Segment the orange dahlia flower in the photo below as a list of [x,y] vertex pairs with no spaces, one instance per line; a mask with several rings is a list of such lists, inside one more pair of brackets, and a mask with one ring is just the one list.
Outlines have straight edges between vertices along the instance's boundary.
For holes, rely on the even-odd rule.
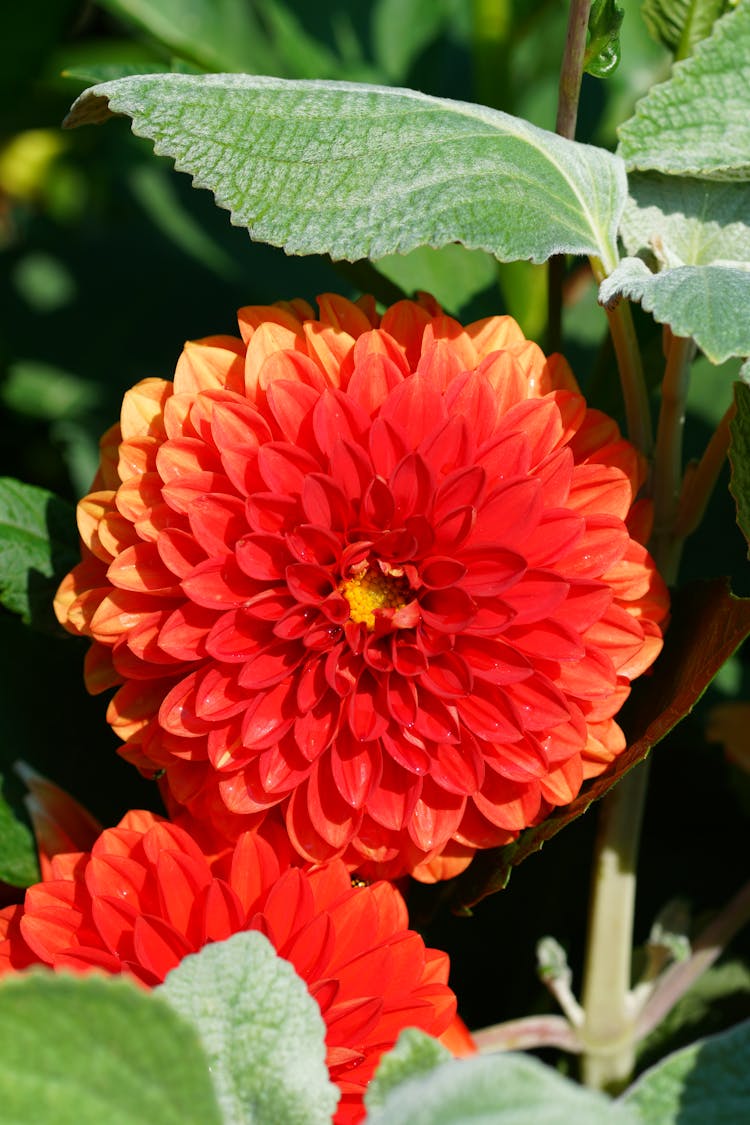
[[185,955],[242,930],[260,930],[303,979],[320,1008],[326,1027],[327,1066],[342,1095],[334,1120],[338,1125],[359,1121],[364,1115],[362,1097],[381,1055],[393,1045],[403,1027],[417,1027],[437,1037],[446,1032],[461,1054],[472,1048],[462,1024],[455,1019],[456,998],[447,984],[449,965],[446,953],[426,948],[420,936],[409,929],[406,907],[400,893],[386,881],[354,889],[344,862],[337,860],[313,870],[281,866],[272,847],[256,833],[244,833],[232,848],[212,861],[185,830],[145,812],[130,812],[116,828],[104,830],[89,853],[60,853],[51,860],[51,878],[27,889],[25,904],[0,910],[0,974],[37,964],[76,971],[96,970],[130,975],[149,988],[161,983]]
[[85,676],[92,692],[119,684],[108,718],[125,743],[122,753],[146,772],[160,771],[167,802],[212,822],[231,838],[276,809],[300,855],[317,863],[342,854],[350,866],[433,879],[460,871],[476,849],[502,844],[576,795],[583,780],[603,771],[625,744],[614,717],[635,677],[650,665],[660,649],[668,593],[643,546],[650,510],[635,498],[644,475],[642,461],[611,419],[588,408],[564,359],[544,356],[509,317],[494,317],[462,327],[428,300],[399,302],[378,316],[372,301],[323,296],[318,318],[303,301],[239,310],[240,338],[218,336],[185,345],[172,382],[148,378],[125,394],[120,425],[105,435],[96,489],[78,505],[84,559],[62,583],[55,606],[66,628],[92,638]]

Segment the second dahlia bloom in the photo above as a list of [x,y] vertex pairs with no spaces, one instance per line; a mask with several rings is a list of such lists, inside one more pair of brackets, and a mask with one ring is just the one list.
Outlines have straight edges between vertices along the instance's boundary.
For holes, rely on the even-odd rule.
[[584,779],[603,771],[625,744],[614,717],[628,693],[630,681],[650,665],[660,648],[667,593],[643,545],[650,512],[634,500],[644,474],[640,459],[609,418],[587,407],[564,360],[545,356],[507,316],[461,326],[428,300],[397,303],[379,317],[372,302],[324,296],[318,318],[304,302],[239,310],[240,338],[212,337],[186,345],[172,382],[148,378],[125,394],[120,425],[105,435],[96,489],[78,507],[84,559],[59,588],[56,611],[67,628],[92,638],[85,677],[92,692],[119,684],[108,718],[125,742],[122,753],[146,772],[159,772],[170,808],[185,807],[232,837],[276,809],[300,855],[316,863],[341,854],[350,866],[435,879],[464,867],[475,849],[502,844],[576,795]]
[[327,1066],[342,1095],[334,1120],[337,1125],[349,1125],[364,1117],[362,1097],[382,1054],[393,1046],[402,1028],[417,1027],[437,1037],[447,1032],[447,1044],[464,1053],[473,1048],[460,1020],[455,1019],[456,999],[448,984],[448,957],[438,950],[426,949],[420,936],[408,928],[407,910],[400,893],[386,882],[354,888],[345,865],[341,860],[309,871],[280,864],[272,847],[256,833],[244,833],[233,847],[214,858],[207,857],[187,831],[144,812],[130,812],[117,827],[103,831],[89,853],[59,853],[51,859],[49,878],[27,890],[24,905],[0,910],[0,974],[42,964],[57,969],[125,973],[150,988],[162,982],[184,956],[242,930],[262,931],[282,958],[290,962],[318,1004],[326,1027]]

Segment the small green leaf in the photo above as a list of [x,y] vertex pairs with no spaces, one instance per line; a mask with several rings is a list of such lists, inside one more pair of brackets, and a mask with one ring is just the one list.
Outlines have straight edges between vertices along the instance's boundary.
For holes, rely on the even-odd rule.
[[646,1125],[734,1125],[750,1119],[750,1020],[732,1029],[695,1043],[669,1056],[644,1074],[623,1097],[620,1104],[635,1110]]
[[168,976],[158,992],[198,1029],[209,1063],[224,1121],[257,1125],[329,1125],[340,1094],[330,1081],[326,1064],[325,1025],[318,1006],[290,964],[278,956],[267,938],[258,932],[240,932],[223,941],[205,946],[198,954],[187,956]]
[[737,522],[748,544],[748,558],[750,558],[750,386],[743,382],[737,382],[734,386],[734,397],[736,412],[730,423],[730,435],[729,458],[731,469],[730,490],[736,504]]
[[402,82],[408,73],[411,65],[425,48],[437,37],[446,21],[447,12],[444,0],[380,0],[374,7],[371,19],[373,50],[375,57],[390,82]]
[[25,622],[39,628],[52,628],[51,602],[58,584],[66,572],[78,561],[77,536],[74,511],[70,505],[46,490],[8,478],[0,478],[0,604],[20,615]]
[[622,219],[620,232],[628,254],[632,256],[653,255],[661,264],[706,265],[719,261],[750,262],[750,213],[747,184],[711,181],[652,173],[634,173],[629,178],[629,196]]
[[509,1053],[444,1062],[425,1074],[412,1077],[394,1087],[379,1106],[367,1115],[366,1125],[467,1125],[472,1122],[482,1125],[528,1125],[532,1122],[547,1125],[601,1125],[638,1125],[638,1117],[625,1107],[615,1104],[603,1094],[581,1087],[535,1059],[521,1054]]
[[426,1074],[442,1063],[451,1060],[451,1054],[439,1041],[415,1028],[407,1028],[401,1032],[393,1048],[382,1056],[375,1074],[367,1089],[364,1100],[368,1112],[374,1112],[382,1107],[393,1088],[412,1077]]
[[732,0],[643,0],[641,7],[641,15],[653,38],[677,54],[679,58],[684,58],[691,54],[696,44],[709,35],[716,20],[728,10],[732,4]]
[[623,258],[612,273],[602,283],[599,290],[599,302],[609,307],[623,296],[636,301],[660,323],[669,325],[675,335],[693,338],[712,363],[719,364],[733,356],[747,356],[750,352],[750,319],[746,316],[750,303],[750,266],[746,263],[731,263],[700,266],[679,266],[653,274],[640,258]]
[[634,116],[619,128],[619,152],[630,170],[652,170],[718,180],[746,180],[750,175],[750,4],[745,2],[716,22],[712,35],[697,44],[694,54],[683,62],[676,62],[671,79],[652,88],[638,104]]
[[7,976],[0,982],[0,1110],[5,1125],[131,1125],[153,1122],[162,1125],[220,1125],[222,1121],[212,1087],[208,1066],[194,1030],[162,1000],[125,979],[116,977],[76,976],[33,969],[22,974]]
[[39,870],[34,839],[27,825],[17,819],[11,808],[5,800],[0,789],[0,881],[18,887],[26,887],[39,880]]
[[616,233],[625,200],[625,182],[621,163],[606,151],[566,140],[506,114],[480,106],[431,97],[413,91],[329,81],[296,81],[240,75],[156,75],[132,77],[94,87],[78,98],[65,124],[100,123],[116,112],[131,116],[133,131],[154,141],[156,152],[174,158],[177,168],[193,175],[196,186],[212,189],[219,205],[230,210],[233,224],[246,226],[254,239],[277,245],[294,254],[327,253],[336,259],[378,258],[424,245],[439,247],[452,242],[487,251],[501,260],[528,258],[541,262],[554,253],[595,254],[612,268],[616,260]]
[[615,71],[620,61],[620,30],[624,16],[624,10],[617,0],[594,0],[590,12],[587,33],[587,44],[584,59],[584,71],[598,78],[606,78]]

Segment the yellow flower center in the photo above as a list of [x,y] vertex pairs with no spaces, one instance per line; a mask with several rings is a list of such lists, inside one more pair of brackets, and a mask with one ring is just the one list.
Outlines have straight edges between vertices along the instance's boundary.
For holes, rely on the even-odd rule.
[[371,568],[342,582],[338,588],[350,605],[350,619],[355,622],[364,624],[370,630],[374,629],[376,609],[399,609],[406,605],[409,600],[410,587],[406,577],[383,574],[378,568]]

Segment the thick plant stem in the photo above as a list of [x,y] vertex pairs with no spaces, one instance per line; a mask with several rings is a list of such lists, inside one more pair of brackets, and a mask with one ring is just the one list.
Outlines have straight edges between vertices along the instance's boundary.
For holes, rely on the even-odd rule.
[[[592,0],[571,0],[569,12],[566,40],[559,81],[556,132],[567,139],[574,139],[575,135],[586,43],[586,36]],[[548,313],[547,352],[560,350],[562,335],[562,295],[565,266],[564,256],[553,256],[548,263]]]
[[651,551],[667,581],[672,582],[676,576],[683,540],[676,533],[676,523],[682,482],[683,432],[690,364],[696,350],[692,339],[674,336],[669,329],[664,329],[667,340],[667,360],[662,389],[661,405],[658,424],[653,476],[654,528],[651,543]]
[[[649,462],[653,452],[653,437],[650,408],[642,362],[630,305],[622,299],[615,307],[606,310],[612,339],[617,360],[623,396],[629,438]],[[614,267],[616,261],[609,263],[593,257],[590,260],[597,283],[602,281]]]
[[583,991],[584,1024],[578,1033],[583,1044],[582,1077],[585,1084],[594,1088],[615,1091],[626,1084],[633,1069],[635,1050],[635,1015],[630,1002],[630,983],[637,857],[648,774],[647,763],[643,763],[626,775],[602,804],[593,876]]
[[[585,1084],[614,1092],[628,1082],[634,1064],[637,1035],[637,1002],[631,991],[631,966],[638,848],[649,770],[645,761],[629,772],[602,804],[600,830],[596,848],[583,993],[584,1022],[581,1037],[585,1044],[582,1071]],[[692,341],[669,334],[652,482],[655,521],[651,549],[655,561],[668,585],[676,580],[681,544],[675,529],[682,475],[682,435],[690,362],[695,351]]]

